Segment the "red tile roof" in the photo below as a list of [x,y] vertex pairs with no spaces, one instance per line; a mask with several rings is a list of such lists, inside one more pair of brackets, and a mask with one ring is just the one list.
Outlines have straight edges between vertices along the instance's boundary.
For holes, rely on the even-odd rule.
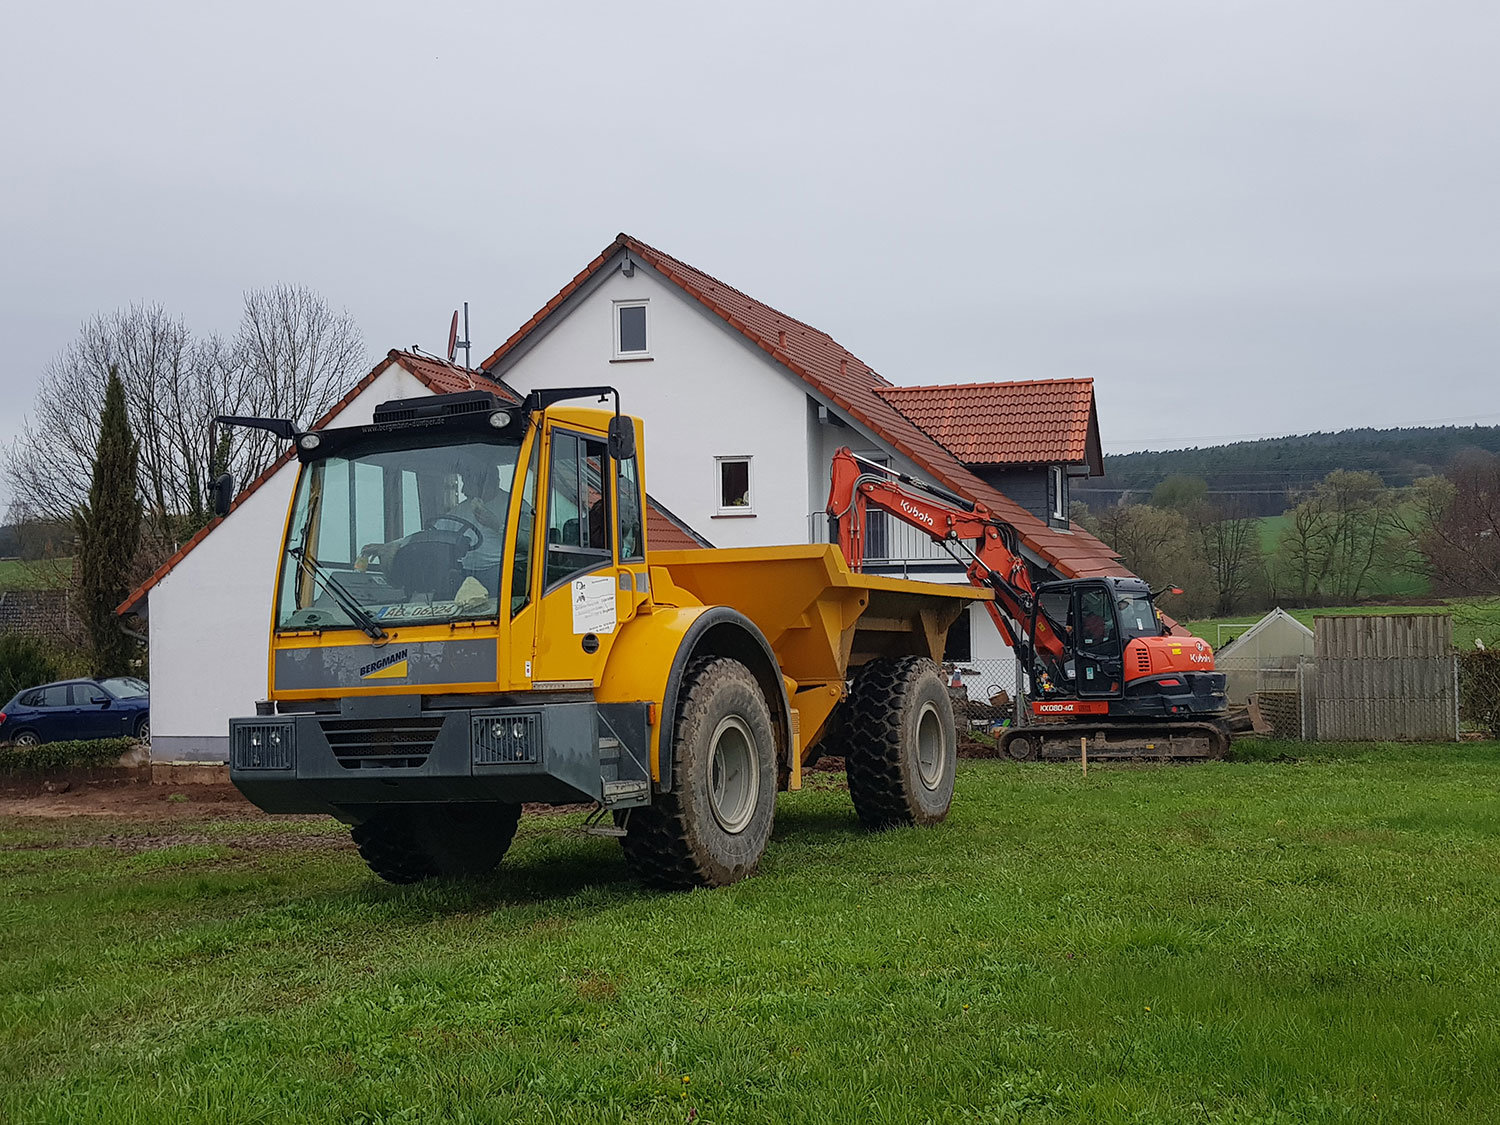
[[678,517],[647,494],[647,541],[651,551],[711,548],[712,544],[697,533]]
[[[381,360],[313,425],[314,430],[326,426],[378,377],[392,363],[399,365],[437,393],[476,389],[488,390],[511,402],[520,402],[510,389],[481,372],[470,372],[432,357],[392,350]],[[215,518],[186,541],[116,608],[116,614],[132,613],[153,587],[168,575],[223,519]],[[268,481],[293,456],[288,450],[238,494],[231,506],[231,512]]]
[[1000,465],[1089,464],[1092,475],[1102,475],[1102,455],[1091,379],[1044,380],[912,387],[894,386],[880,389],[878,394],[967,465]]
[[489,371],[620,251],[630,252],[720,318],[819,393],[951,489],[981,503],[1016,528],[1024,544],[1062,576],[1130,575],[1110,548],[1074,523],[1069,531],[1054,529],[969,471],[958,458],[888,402],[883,394],[892,385],[825,333],[780,312],[649,245],[622,233],[482,364]]

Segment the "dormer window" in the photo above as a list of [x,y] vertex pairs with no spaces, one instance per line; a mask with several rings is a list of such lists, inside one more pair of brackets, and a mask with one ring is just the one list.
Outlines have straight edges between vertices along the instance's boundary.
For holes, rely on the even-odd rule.
[[614,359],[650,359],[648,329],[648,302],[644,300],[614,301]]

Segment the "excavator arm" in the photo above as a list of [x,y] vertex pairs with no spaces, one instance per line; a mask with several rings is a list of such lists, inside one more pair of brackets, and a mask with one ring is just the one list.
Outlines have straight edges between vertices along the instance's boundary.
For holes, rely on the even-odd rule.
[[834,454],[827,511],[838,543],[851,567],[858,570],[864,562],[868,515],[871,510],[883,512],[925,534],[963,565],[970,583],[995,591],[995,601],[984,603],[1005,643],[1021,655],[1029,668],[1034,655],[1061,661],[1066,657],[1066,645],[1041,614],[1036,616],[1035,636],[1030,634],[1036,593],[1026,561],[1019,552],[1017,531],[985,507],[942,488],[857,457],[845,446]]

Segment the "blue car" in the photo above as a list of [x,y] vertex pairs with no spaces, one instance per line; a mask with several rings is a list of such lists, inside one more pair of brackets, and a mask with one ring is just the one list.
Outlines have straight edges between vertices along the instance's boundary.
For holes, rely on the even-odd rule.
[[149,738],[149,688],[145,682],[133,677],[116,677],[99,680],[73,680],[42,685],[21,691],[0,711],[0,742],[29,745],[52,741],[95,739],[122,737]]

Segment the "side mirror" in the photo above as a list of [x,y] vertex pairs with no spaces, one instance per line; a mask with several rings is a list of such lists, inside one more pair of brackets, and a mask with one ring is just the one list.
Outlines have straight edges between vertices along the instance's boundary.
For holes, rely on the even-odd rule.
[[103,695],[97,695],[90,698],[93,705],[101,705],[105,707],[108,707],[111,701],[110,697]]
[[611,458],[617,462],[634,459],[636,455],[635,433],[632,421],[629,417],[617,415],[609,422],[608,437],[608,451]]
[[226,472],[213,480],[211,484],[212,504],[215,515],[222,518],[229,513],[235,494],[235,481],[233,475]]

